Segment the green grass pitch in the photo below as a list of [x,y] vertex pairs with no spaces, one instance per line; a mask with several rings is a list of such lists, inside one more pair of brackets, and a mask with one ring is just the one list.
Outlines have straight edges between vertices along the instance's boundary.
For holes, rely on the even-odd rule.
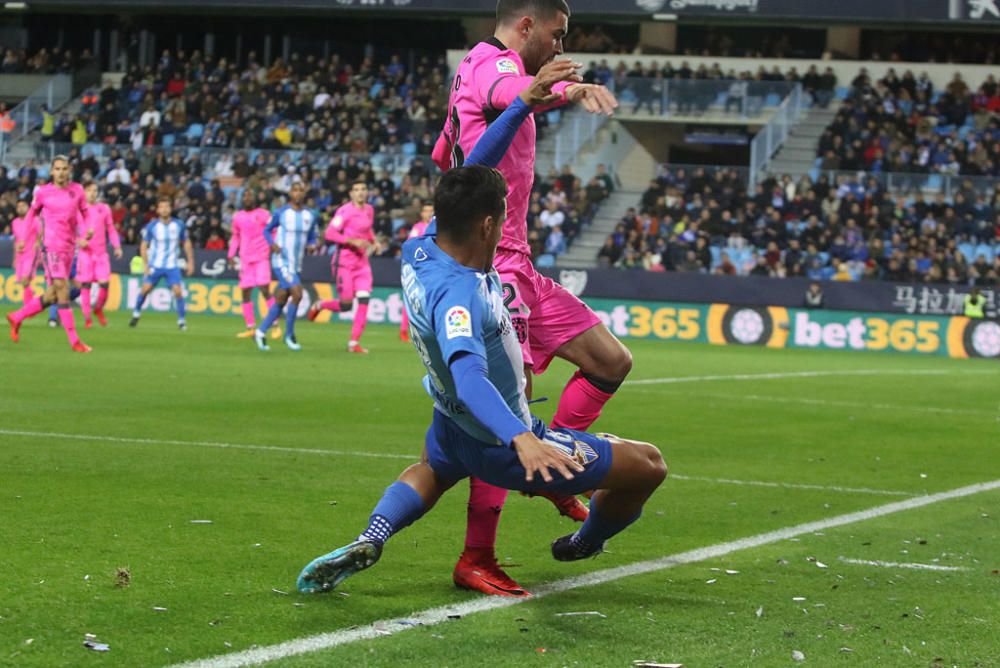
[[[279,340],[266,356],[236,337],[240,319],[195,318],[181,334],[168,316],[147,315],[137,330],[127,329],[127,314],[114,314],[110,328],[84,332],[92,355],[71,355],[62,332],[35,320],[24,327],[21,344],[0,344],[0,666],[163,666],[383,621],[405,620],[418,611],[476,598],[453,587],[449,574],[462,545],[467,485],[458,485],[428,516],[390,541],[380,564],[343,584],[343,595],[303,596],[294,592],[294,578],[310,558],[355,538],[384,488],[418,455],[432,406],[420,387],[421,366],[411,347],[398,341],[393,327],[371,327],[366,337],[370,357],[346,354],[347,326],[299,325],[303,353],[290,353]],[[636,360],[632,380],[772,374],[773,378],[715,379],[625,385],[594,428],[659,444],[673,475],[651,500],[642,519],[595,559],[566,565],[551,560],[547,544],[573,527],[543,500],[511,496],[501,522],[498,553],[512,575],[529,589],[588,572],[638,562],[999,478],[1000,368],[995,363],[869,354],[808,352],[630,342]],[[690,666],[797,665],[792,652],[800,652],[808,666],[1000,666],[1000,491],[988,491],[684,565],[558,593],[525,603],[277,661],[286,666],[628,666],[638,658]],[[537,414],[548,419],[570,368],[560,362],[536,382]],[[111,647],[105,654],[83,647],[87,633]],[[939,570],[893,568],[880,562],[930,565]],[[128,568],[128,587],[115,575]]]

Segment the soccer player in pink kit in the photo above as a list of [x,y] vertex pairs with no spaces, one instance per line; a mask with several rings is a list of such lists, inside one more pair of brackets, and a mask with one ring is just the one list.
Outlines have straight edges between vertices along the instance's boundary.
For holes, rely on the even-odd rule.
[[[434,209],[432,204],[424,204],[421,209],[420,219],[411,229],[408,235],[408,239],[413,239],[424,235],[426,230],[434,216]],[[404,305],[402,311],[400,333],[400,340],[406,342],[410,342],[409,331],[409,319]]]
[[12,341],[19,342],[19,330],[23,321],[36,315],[52,304],[57,304],[59,320],[65,330],[73,351],[84,353],[90,352],[91,348],[81,341],[77,333],[69,293],[69,281],[81,219],[88,209],[84,190],[79,184],[71,181],[68,158],[58,155],[53,160],[51,167],[52,182],[37,189],[26,218],[27,224],[32,226],[39,215],[42,219],[43,260],[47,282],[46,292],[40,297],[34,297],[17,311],[7,314]]
[[[631,370],[631,354],[585,304],[557,283],[539,274],[532,265],[526,220],[534,174],[536,127],[531,117],[520,128],[510,148],[498,167],[508,182],[508,212],[494,265],[501,277],[510,314],[520,342],[526,368],[536,374],[543,373],[554,356],[566,359],[578,367],[563,391],[552,427],[586,431]],[[562,53],[570,12],[566,0],[498,0],[495,36],[475,46],[459,64],[451,89],[446,124],[433,152],[434,161],[443,169],[461,165],[488,126],[528,85],[541,67]],[[496,529],[507,492],[471,477],[465,549],[452,575],[457,585],[490,594],[521,596],[528,594],[496,565],[495,552]],[[618,103],[605,87],[575,81],[555,85],[551,90],[564,96],[560,103],[577,102],[590,113],[612,114]],[[542,494],[556,504],[561,513],[582,521],[588,511],[576,498]]]
[[308,318],[313,322],[323,309],[339,312],[350,310],[356,296],[357,301],[348,352],[366,354],[368,350],[360,346],[360,339],[366,325],[368,308],[373,282],[371,266],[368,258],[376,243],[373,232],[374,220],[374,208],[367,203],[368,187],[366,181],[355,181],[350,192],[350,201],[337,209],[325,232],[325,240],[337,246],[332,257],[332,272],[339,300],[332,300],[313,305],[308,312]]
[[23,289],[22,304],[26,304],[32,300],[34,296],[31,284],[37,272],[40,259],[39,238],[39,228],[37,220],[28,223],[26,216],[30,205],[27,201],[21,200],[16,203],[16,216],[12,222],[12,229],[14,240],[14,252],[13,265],[15,281],[21,285]]
[[[271,214],[266,210],[256,206],[256,194],[248,188],[243,191],[241,204],[243,209],[234,215],[232,223],[232,233],[228,250],[228,260],[231,267],[235,265],[235,259],[238,255],[240,264],[239,275],[239,284],[242,294],[242,310],[247,329],[236,336],[240,338],[252,338],[256,329],[255,312],[252,296],[253,289],[258,288],[266,303],[265,315],[275,303],[270,291],[271,272],[270,257],[270,247],[264,236],[264,229],[271,220]],[[273,328],[271,336],[276,339],[281,337],[280,325]]]
[[93,283],[98,283],[99,288],[97,302],[93,306],[93,314],[102,326],[106,326],[107,322],[103,309],[107,301],[111,273],[110,260],[107,248],[109,240],[116,259],[122,257],[121,243],[112,219],[110,208],[107,204],[98,201],[99,188],[97,182],[89,182],[84,188],[88,206],[80,232],[83,237],[89,236],[79,242],[76,279],[81,288],[80,299],[86,328],[92,328],[91,307],[91,291]]

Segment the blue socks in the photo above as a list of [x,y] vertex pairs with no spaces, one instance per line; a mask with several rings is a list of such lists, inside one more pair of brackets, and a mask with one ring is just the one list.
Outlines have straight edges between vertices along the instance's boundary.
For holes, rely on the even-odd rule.
[[[287,331],[286,336],[290,337],[294,337],[296,331],[294,331],[297,314],[298,305],[290,302],[287,305],[285,312],[286,327]],[[266,331],[265,327],[264,331]]]
[[273,325],[280,315],[283,307],[283,305],[275,302],[271,307],[263,321],[258,327],[258,331],[263,332],[267,332]]
[[382,545],[393,535],[411,524],[422,516],[425,510],[424,503],[419,494],[409,485],[400,481],[396,481],[387,488],[381,499],[371,514],[368,526],[358,539]]
[[590,514],[584,523],[571,539],[571,543],[582,557],[598,553],[603,548],[605,541],[621,532],[641,516],[641,511],[631,518],[625,521],[612,519],[602,515],[599,508],[592,501],[590,505]]
[[184,322],[186,314],[186,303],[184,297],[176,298],[176,308],[179,322]]
[[134,310],[133,311],[133,317],[139,317],[146,298],[146,296],[140,293],[140,294],[137,298]]

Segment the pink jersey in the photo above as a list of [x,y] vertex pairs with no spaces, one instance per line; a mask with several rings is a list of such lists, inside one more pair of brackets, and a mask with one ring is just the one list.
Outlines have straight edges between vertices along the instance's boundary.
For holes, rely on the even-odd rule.
[[419,237],[424,235],[429,224],[429,222],[419,221],[412,227],[407,238],[411,239]]
[[361,209],[350,202],[337,209],[325,232],[325,240],[339,245],[341,249],[348,251],[358,258],[368,257],[366,252],[353,246],[346,244],[347,239],[361,239],[374,243],[375,239],[373,231],[374,221],[374,208],[366,203]]
[[83,217],[83,224],[77,233],[83,238],[93,229],[93,236],[87,245],[81,249],[96,257],[107,256],[107,247],[109,240],[113,248],[120,249],[121,245],[118,233],[113,223],[110,208],[107,204],[97,203],[90,206]]
[[40,214],[43,224],[43,242],[47,252],[72,251],[77,237],[77,231],[81,224],[82,216],[88,208],[83,188],[78,183],[70,182],[64,189],[51,183],[42,186],[37,189],[27,217],[28,221],[33,222]]
[[15,245],[22,242],[24,247],[22,253],[33,253],[38,239],[39,231],[38,226],[36,221],[29,221],[27,217],[23,218],[18,217],[13,219],[12,224],[12,229]]
[[230,260],[239,254],[242,263],[267,262],[270,256],[270,248],[264,236],[264,229],[271,220],[271,216],[264,208],[258,208],[251,211],[241,210],[234,215],[232,223],[232,234],[229,245],[228,256]]
[[[433,152],[433,159],[442,170],[462,165],[491,122],[531,83],[532,77],[526,76],[522,59],[516,51],[509,49],[494,37],[475,46],[459,64],[451,90],[445,126]],[[510,148],[497,167],[508,181],[507,215],[499,248],[530,255],[526,220],[534,176],[536,129],[534,118],[530,116],[520,127]],[[564,92],[568,84],[562,83],[553,87],[553,92]]]

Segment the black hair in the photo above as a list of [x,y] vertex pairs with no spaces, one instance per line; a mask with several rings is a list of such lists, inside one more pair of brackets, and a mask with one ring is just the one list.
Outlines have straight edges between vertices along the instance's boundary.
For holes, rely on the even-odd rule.
[[499,219],[503,213],[507,191],[507,182],[498,170],[478,165],[454,168],[445,173],[440,180],[435,191],[434,206],[439,233],[457,243],[462,243],[470,237],[475,225],[489,215]]
[[563,13],[569,18],[570,10],[566,0],[498,0],[496,12],[496,16],[498,25],[503,25],[527,15],[547,19],[559,12]]

